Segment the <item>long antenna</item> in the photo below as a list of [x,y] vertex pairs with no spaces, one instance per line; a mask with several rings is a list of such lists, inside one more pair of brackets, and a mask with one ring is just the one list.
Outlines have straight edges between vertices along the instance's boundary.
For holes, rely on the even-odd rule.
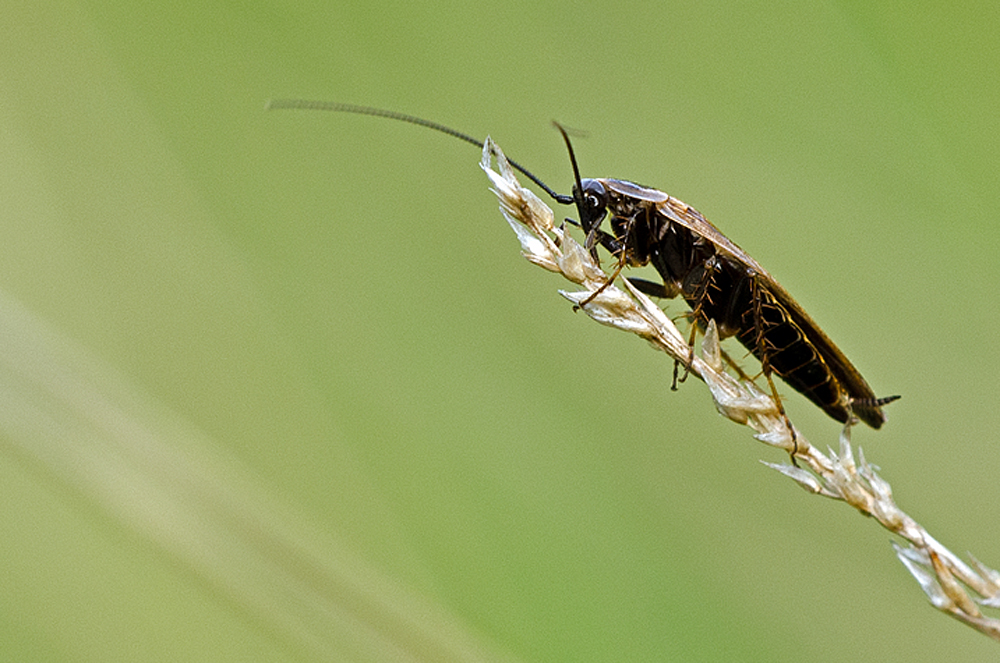
[[[441,132],[482,148],[484,143],[469,135],[442,124],[406,114],[373,107],[342,103],[297,99],[277,99],[268,101],[265,106],[265,110],[292,109],[317,110],[351,113],[381,117],[411,123]],[[512,160],[508,160],[511,166],[526,176],[560,204],[571,204],[575,199],[571,196],[557,193],[524,167]]]
[[[567,130],[558,121],[553,121],[553,125],[557,128],[564,140],[569,154],[574,176],[573,201],[577,208],[581,227],[588,232],[587,240],[588,248],[593,245],[596,229],[591,222],[590,216],[585,216],[585,208],[583,195],[583,186],[576,158]],[[603,220],[603,211],[601,217]]]

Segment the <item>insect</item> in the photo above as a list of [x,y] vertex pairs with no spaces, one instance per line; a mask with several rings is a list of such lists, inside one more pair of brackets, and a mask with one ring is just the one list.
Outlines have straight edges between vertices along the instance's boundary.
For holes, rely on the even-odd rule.
[[[733,336],[759,361],[783,417],[785,413],[771,376],[775,374],[837,421],[846,424],[855,417],[878,430],[886,420],[882,407],[900,396],[877,397],[861,374],[807,313],[767,271],[693,208],[661,191],[620,179],[581,178],[568,133],[557,124],[569,152],[575,183],[571,195],[559,194],[515,161],[510,164],[534,182],[559,204],[575,205],[580,220],[575,222],[586,234],[586,246],[597,260],[597,246],[603,247],[619,261],[610,284],[624,267],[653,266],[663,283],[634,278],[628,280],[645,294],[662,298],[682,298],[691,309],[692,330],[689,345],[693,349],[696,329],[703,329],[714,318],[721,338]],[[269,109],[290,108],[324,110],[371,115],[418,124],[481,147],[482,141],[438,123],[399,113],[365,106],[297,100],[269,101]],[[678,363],[674,365],[674,388],[678,380]],[[607,218],[610,232],[601,228]]]

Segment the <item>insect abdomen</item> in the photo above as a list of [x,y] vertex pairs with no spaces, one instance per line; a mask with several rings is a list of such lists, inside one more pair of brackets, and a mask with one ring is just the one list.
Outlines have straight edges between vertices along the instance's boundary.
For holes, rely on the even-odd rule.
[[[787,310],[764,289],[758,291],[757,301],[749,303],[751,307],[757,306],[757,315],[752,308],[744,311],[738,340],[770,370],[779,375],[783,380],[826,412],[829,416],[842,423],[846,422],[851,413],[848,407],[851,397],[846,388],[833,373],[830,366],[816,347],[808,338],[804,330],[792,319]],[[882,422],[880,417],[877,422],[867,417],[865,422],[878,429]],[[874,398],[874,394],[869,391],[858,397]]]
[[[837,421],[845,423],[852,413],[874,428],[879,428],[885,419],[874,394],[857,372],[840,353],[818,345],[810,336],[807,327],[795,319],[795,315],[770,291],[762,278],[744,265],[720,254],[711,242],[700,241],[684,228],[672,223],[673,228],[662,236],[671,240],[661,244],[664,254],[651,261],[664,278],[676,284],[697,318],[697,324],[703,328],[714,318],[723,338],[732,335],[760,361],[765,371],[773,372]],[[824,356],[824,351],[833,361],[847,364],[838,376],[836,367]],[[689,261],[685,273],[681,263],[685,260]]]

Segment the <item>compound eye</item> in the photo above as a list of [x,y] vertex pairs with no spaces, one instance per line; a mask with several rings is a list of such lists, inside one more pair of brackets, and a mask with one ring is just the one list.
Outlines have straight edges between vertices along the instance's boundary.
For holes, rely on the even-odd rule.
[[601,182],[591,179],[587,179],[582,182],[582,195],[584,204],[588,211],[592,213],[602,210],[607,207],[607,193],[605,188]]
[[607,192],[604,186],[600,181],[593,179],[584,179],[580,184],[579,196],[577,200],[581,227],[589,234],[594,232],[598,229],[606,214],[608,202]]

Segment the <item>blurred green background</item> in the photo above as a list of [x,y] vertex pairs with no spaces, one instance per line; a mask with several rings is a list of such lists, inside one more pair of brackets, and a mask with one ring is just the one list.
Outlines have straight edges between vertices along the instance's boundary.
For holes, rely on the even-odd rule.
[[[0,40],[0,519],[3,589],[0,655],[4,660],[136,660],[901,661],[996,660],[996,644],[934,611],[892,553],[889,534],[842,505],[811,497],[757,462],[787,458],[716,415],[700,382],[669,392],[671,364],[639,341],[591,323],[555,293],[562,281],[523,262],[470,146],[409,125],[356,116],[263,110],[265,99],[291,96],[369,104],[421,115],[496,141],[559,191],[568,191],[572,175],[552,118],[589,133],[576,144],[583,175],[626,178],[665,190],[699,209],[775,275],[850,356],[879,394],[903,393],[882,432],[857,428],[854,438],[892,484],[899,504],[948,546],[998,566],[997,326],[1000,154],[1000,16],[994,3],[554,3],[513,1],[499,4],[443,3],[4,3]],[[839,427],[795,394],[786,407],[814,444],[835,444]]]

